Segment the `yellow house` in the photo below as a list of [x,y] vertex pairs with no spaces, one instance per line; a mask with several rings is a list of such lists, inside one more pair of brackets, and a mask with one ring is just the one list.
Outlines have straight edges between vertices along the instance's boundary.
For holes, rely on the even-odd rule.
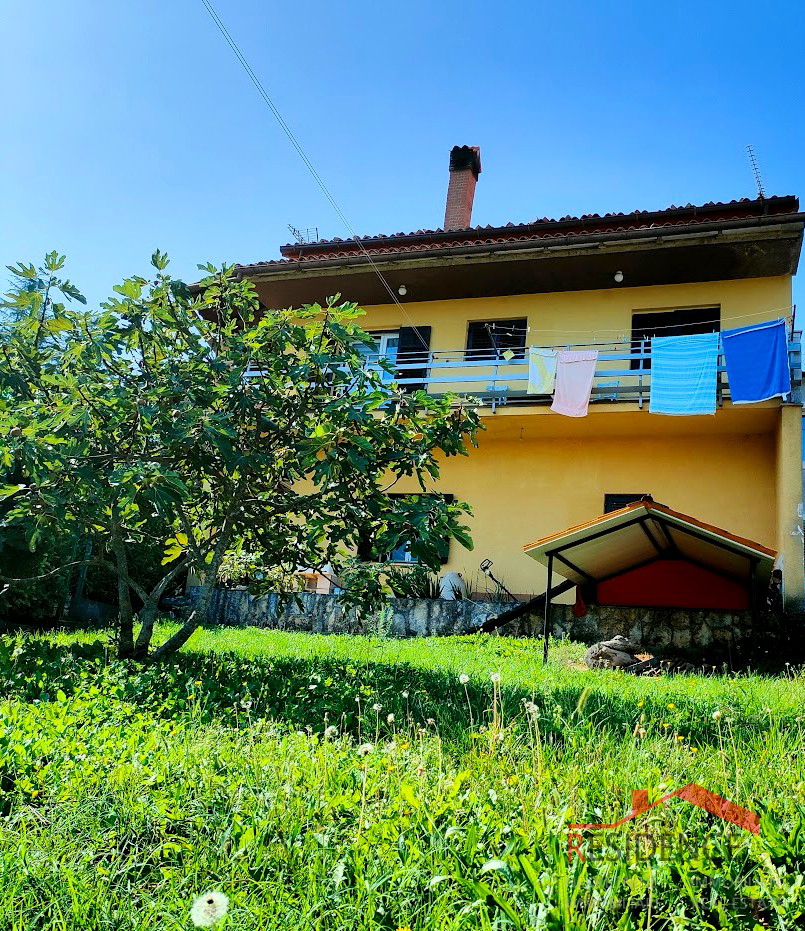
[[[338,293],[366,308],[362,326],[376,336],[378,354],[397,361],[399,383],[433,392],[458,391],[478,397],[485,430],[468,458],[446,460],[438,489],[472,505],[473,553],[453,542],[446,569],[461,572],[470,589],[482,593],[492,589],[478,564],[491,559],[493,574],[517,596],[541,593],[547,572],[524,552],[524,546],[650,495],[656,502],[773,550],[783,574],[786,604],[802,608],[804,594],[802,514],[800,355],[791,296],[805,222],[795,197],[773,197],[620,214],[544,219],[497,228],[470,226],[474,188],[481,170],[479,149],[465,146],[452,149],[444,230],[284,245],[281,259],[238,268],[254,281],[265,306],[296,306]],[[792,392],[785,398],[733,405],[723,355],[718,358],[717,405],[713,416],[666,416],[650,412],[651,337],[715,332],[780,319],[786,320]],[[530,347],[599,352],[587,416],[563,416],[551,410],[551,398],[528,383]]]

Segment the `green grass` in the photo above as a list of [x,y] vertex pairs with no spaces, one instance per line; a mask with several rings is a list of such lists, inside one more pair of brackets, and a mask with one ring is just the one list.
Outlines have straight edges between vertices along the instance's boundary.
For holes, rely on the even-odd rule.
[[[200,632],[173,664],[143,668],[114,662],[100,634],[0,639],[0,929],[188,929],[191,900],[209,888],[230,896],[230,929],[583,929],[788,929],[802,926],[805,909],[805,739],[802,726],[805,679],[797,668],[780,678],[751,675],[670,676],[655,680],[578,669],[584,647],[555,643],[547,668],[535,642],[494,637],[398,641],[225,629]],[[587,836],[588,861],[567,857],[567,824],[616,820],[628,812],[632,789],[648,789],[652,798],[692,781],[761,814],[760,835],[734,828],[677,799],[610,835],[609,856],[602,855],[600,834]],[[658,856],[635,842],[635,831],[683,839]]]

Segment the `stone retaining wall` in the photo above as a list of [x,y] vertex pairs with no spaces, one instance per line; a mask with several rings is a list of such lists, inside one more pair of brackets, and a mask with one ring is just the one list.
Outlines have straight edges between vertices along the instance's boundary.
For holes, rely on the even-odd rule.
[[[586,617],[574,618],[571,605],[557,604],[551,608],[552,635],[590,643],[620,634],[652,651],[720,652],[746,645],[752,633],[751,615],[747,612],[698,611],[671,609],[601,606],[590,605]],[[212,622],[227,626],[254,626],[263,628],[329,634],[378,632],[377,622],[359,618],[355,611],[345,611],[334,595],[299,594],[300,605],[292,600],[282,600],[276,595],[254,596],[243,590],[218,589],[215,594],[212,609]],[[506,603],[417,599],[390,599],[387,604],[391,614],[388,635],[398,637],[421,637],[473,633],[488,619],[512,606]],[[499,629],[500,634],[508,636],[541,636],[543,620],[541,612],[518,619]],[[190,589],[188,593],[193,596],[199,589]]]
[[[373,628],[373,619],[361,621],[355,611],[345,611],[335,595],[298,594],[301,607],[293,600],[282,601],[277,595],[254,596],[243,590],[221,588],[216,591],[212,607],[212,622],[227,626],[255,626],[263,628],[320,633],[371,633]],[[475,602],[467,600],[389,599],[388,604],[391,614],[388,635],[398,637],[419,637],[473,633],[485,620],[504,611],[507,605],[495,602]],[[198,589],[188,589],[191,597],[198,593]]]
[[[739,647],[748,643],[753,631],[751,612],[627,607],[590,605],[584,618],[575,618],[571,605],[556,604],[551,607],[552,632],[556,636],[564,636],[574,640],[591,643],[622,635],[652,651],[708,651]],[[542,618],[531,614],[502,628],[503,633],[516,636],[540,636],[542,631]]]

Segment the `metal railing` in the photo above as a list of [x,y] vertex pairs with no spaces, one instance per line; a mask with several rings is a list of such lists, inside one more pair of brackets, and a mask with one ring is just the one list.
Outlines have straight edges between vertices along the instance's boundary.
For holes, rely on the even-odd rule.
[[[527,350],[520,349],[510,358],[511,351],[485,350],[443,350],[400,354],[395,361],[397,384],[410,389],[420,388],[434,395],[453,393],[476,397],[493,408],[503,404],[550,404],[550,395],[528,394],[528,365]],[[636,403],[639,409],[648,401],[651,382],[651,357],[650,340],[635,342],[591,343],[543,347],[564,350],[598,349],[599,354],[591,396],[592,403]],[[794,332],[789,340],[788,349],[792,388],[791,401],[799,402],[801,398],[801,332]],[[723,353],[719,353],[717,370],[717,397],[719,405],[730,398],[729,387]]]

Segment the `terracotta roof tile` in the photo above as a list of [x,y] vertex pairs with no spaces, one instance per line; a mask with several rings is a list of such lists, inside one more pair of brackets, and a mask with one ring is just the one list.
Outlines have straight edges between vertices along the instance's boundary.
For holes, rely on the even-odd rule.
[[537,241],[576,236],[689,226],[695,224],[746,219],[755,217],[793,214],[799,211],[799,201],[793,195],[760,199],[744,198],[727,202],[709,202],[703,205],[672,206],[660,211],[635,210],[630,213],[585,214],[579,217],[567,216],[557,219],[544,217],[522,225],[509,222],[504,226],[479,225],[462,230],[422,229],[412,232],[358,237],[358,241],[336,237],[315,242],[286,244],[280,248],[282,259],[255,263],[241,268],[280,265],[335,258],[344,258],[367,253],[373,255],[408,254],[473,245],[495,245],[504,243]]

